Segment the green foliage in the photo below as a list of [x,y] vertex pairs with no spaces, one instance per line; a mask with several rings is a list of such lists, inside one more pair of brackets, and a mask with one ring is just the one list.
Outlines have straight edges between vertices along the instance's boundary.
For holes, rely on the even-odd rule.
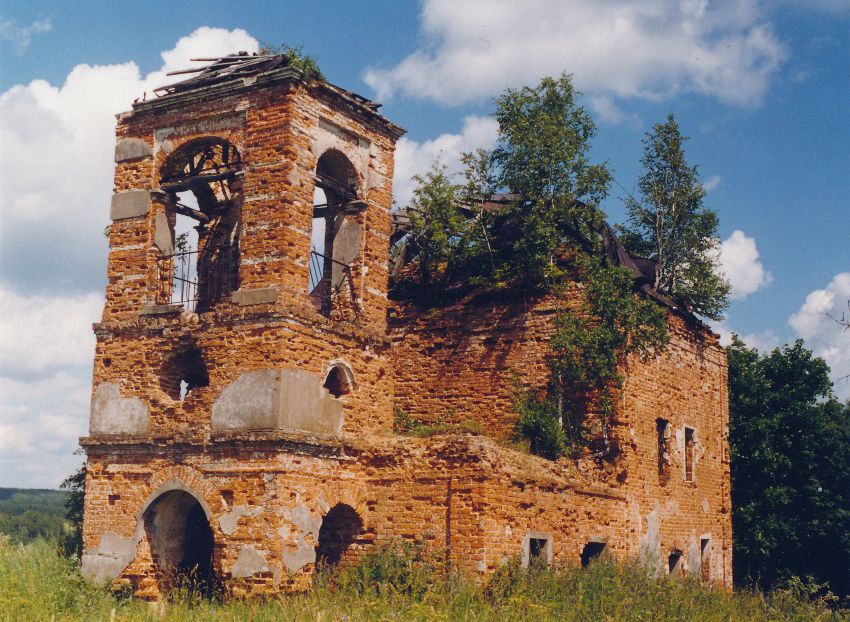
[[517,433],[530,440],[532,452],[552,459],[577,450],[589,442],[587,412],[596,411],[600,414],[596,436],[600,439],[603,456],[615,453],[608,431],[608,420],[613,413],[614,397],[621,385],[620,367],[626,356],[632,353],[645,358],[655,355],[667,345],[668,333],[664,311],[653,301],[637,296],[632,289],[632,276],[628,270],[610,265],[603,257],[579,255],[576,262],[583,288],[584,299],[580,309],[561,308],[555,319],[555,331],[550,339],[553,355],[549,361],[551,376],[545,397],[541,398],[528,392],[521,393],[515,405],[519,416]]
[[499,267],[499,276],[505,280],[518,279],[527,286],[549,283],[561,276],[557,261],[565,245],[572,246],[577,242],[592,243],[596,237],[590,226],[604,219],[604,214],[597,205],[606,196],[611,176],[604,164],[589,163],[590,140],[595,133],[595,126],[586,110],[575,102],[576,93],[569,75],[563,74],[558,78],[545,77],[538,86],[506,90],[496,101],[496,118],[499,124],[499,144],[492,153],[493,175],[497,185],[522,197],[510,207],[506,214],[516,232]]
[[541,397],[528,390],[521,390],[515,401],[514,408],[518,416],[515,433],[515,440],[524,439],[528,441],[528,450],[533,454],[553,460],[569,453],[577,446],[567,435],[565,431],[565,422],[561,413],[562,410],[554,399],[548,395]]
[[480,434],[482,430],[479,421],[467,419],[458,422],[449,420],[456,419],[456,411],[452,409],[444,415],[436,418],[433,422],[427,423],[417,418],[412,416],[399,406],[395,404],[394,411],[393,430],[396,434],[421,438],[425,438],[441,434],[464,433]]
[[286,44],[277,45],[266,43],[261,44],[260,54],[284,55],[288,65],[301,71],[305,80],[312,81],[321,81],[325,80],[325,76],[321,71],[316,60],[312,56],[308,55],[303,52],[303,45],[293,46]]
[[428,549],[423,545],[399,540],[394,540],[385,545],[375,547],[363,554],[356,565],[345,567],[332,578],[332,583],[340,589],[360,596],[401,595],[419,600],[445,576],[445,564],[435,552]]
[[467,220],[458,207],[459,187],[451,182],[446,173],[446,167],[436,163],[423,175],[416,175],[413,179],[418,183],[407,211],[411,227],[409,242],[417,259],[419,294],[428,298],[446,287],[449,275],[455,274],[458,266],[463,260],[466,237]]
[[0,488],[0,534],[5,534],[15,543],[28,542],[41,538],[54,540],[62,536],[65,530],[65,522],[63,516],[63,505],[67,496],[59,491]]
[[69,492],[65,504],[65,517],[68,522],[69,528],[60,541],[60,546],[66,555],[75,555],[80,558],[82,554],[82,534],[86,470],[85,461],[77,471],[67,477],[61,484],[62,489]]
[[87,583],[81,577],[74,561],[57,555],[53,544],[41,541],[24,546],[12,546],[0,539],[0,620],[151,622],[192,622],[199,620],[270,622],[281,620],[312,622],[319,620],[347,620],[351,622],[390,620],[498,621],[528,620],[576,622],[592,620],[643,621],[647,620],[725,622],[732,620],[744,622],[840,622],[850,620],[848,613],[828,610],[821,601],[806,599],[806,589],[789,589],[767,594],[745,591],[734,593],[704,586],[695,581],[657,579],[637,566],[595,563],[586,569],[570,565],[556,570],[523,570],[516,559],[495,573],[483,586],[445,570],[443,560],[418,546],[395,543],[373,550],[362,559],[360,569],[344,568],[334,575],[320,579],[312,591],[263,600],[207,599],[180,593],[151,607],[151,603],[113,594],[108,588]]
[[688,165],[682,144],[688,139],[682,136],[672,113],[664,124],[656,124],[643,140],[644,154],[641,160],[644,172],[638,181],[640,199],[630,196],[625,200],[629,215],[628,226],[621,228],[621,240],[632,253],[656,261],[655,288],[680,298],[696,313],[715,320],[721,319],[728,304],[729,284],[716,268],[719,247],[717,214],[703,205],[706,192],[700,182],[697,167]]
[[832,393],[828,365],[821,359],[813,356],[800,341],[762,356],[736,338],[728,348],[730,405],[730,433],[735,575],[739,581],[753,581],[766,587],[773,587],[794,576],[811,577],[811,581],[827,583],[832,591],[843,597],[850,596],[850,405],[838,402]]

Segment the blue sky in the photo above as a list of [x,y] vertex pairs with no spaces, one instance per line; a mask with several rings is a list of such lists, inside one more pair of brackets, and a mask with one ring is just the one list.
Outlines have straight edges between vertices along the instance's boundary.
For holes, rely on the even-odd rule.
[[[824,313],[841,314],[850,296],[848,177],[850,134],[850,0],[718,0],[580,0],[376,2],[203,2],[2,2],[0,8],[0,247],[0,485],[56,486],[80,459],[71,455],[87,424],[93,339],[89,325],[98,319],[105,276],[106,244],[101,232],[108,223],[114,114],[167,79],[162,71],[189,67],[188,57],[257,48],[258,42],[303,44],[331,81],[384,103],[383,113],[409,131],[397,151],[396,199],[402,204],[411,191],[410,177],[439,156],[451,166],[460,151],[493,144],[492,98],[506,87],[537,83],[540,76],[571,72],[599,129],[592,146],[596,159],[608,161],[617,182],[604,206],[612,222],[623,221],[622,196],[635,188],[643,133],[672,111],[688,136],[687,153],[710,190],[706,203],[720,215],[721,265],[736,288],[728,319],[715,328],[724,335],[733,330],[763,349],[801,337],[833,366],[836,376],[850,374],[850,339]],[[850,382],[836,384],[841,397],[850,397]]]

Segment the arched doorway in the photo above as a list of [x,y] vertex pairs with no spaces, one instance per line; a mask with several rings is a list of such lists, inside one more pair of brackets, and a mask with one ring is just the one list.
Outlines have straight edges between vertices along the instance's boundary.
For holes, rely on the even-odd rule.
[[363,524],[361,518],[351,506],[344,504],[336,504],[324,517],[319,533],[316,555],[317,567],[336,567],[344,558],[356,553],[356,543],[363,530]]
[[150,504],[144,514],[144,527],[151,553],[155,573],[161,592],[167,592],[175,587],[184,587],[193,592],[212,593],[216,587],[216,579],[213,566],[214,537],[204,508],[195,497],[185,491],[173,490],[163,494]]

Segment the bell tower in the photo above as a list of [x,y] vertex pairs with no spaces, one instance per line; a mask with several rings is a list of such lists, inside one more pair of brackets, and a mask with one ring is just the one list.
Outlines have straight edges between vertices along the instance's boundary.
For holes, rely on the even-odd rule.
[[[393,154],[403,130],[378,114],[378,105],[321,79],[308,79],[284,57],[241,54],[220,58],[188,80],[159,89],[157,98],[134,103],[132,111],[118,115],[114,193],[110,209],[108,282],[102,319],[94,328],[97,338],[89,436],[82,441],[88,456],[84,534],[84,572],[90,576],[129,581],[140,594],[159,594],[165,577],[189,563],[190,552],[212,576],[238,577],[244,555],[268,570],[261,581],[280,582],[280,570],[230,542],[229,523],[219,518],[237,506],[254,513],[257,478],[267,486],[279,474],[280,452],[327,452],[337,437],[378,433],[392,428],[392,387],[386,327]],[[201,538],[207,545],[190,546],[189,538]]]

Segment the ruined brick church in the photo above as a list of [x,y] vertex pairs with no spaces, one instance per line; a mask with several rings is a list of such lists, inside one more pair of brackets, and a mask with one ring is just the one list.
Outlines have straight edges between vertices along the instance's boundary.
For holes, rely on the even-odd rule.
[[[514,556],[555,564],[584,563],[603,552],[621,560],[639,558],[663,572],[692,575],[731,586],[727,364],[715,335],[685,310],[666,305],[672,343],[653,361],[628,360],[611,432],[621,449],[615,460],[584,459],[551,461],[514,450],[504,443],[514,429],[515,376],[531,386],[545,384],[547,345],[557,301],[550,296],[472,302],[425,312],[388,296],[394,148],[404,131],[381,115],[376,103],[322,80],[308,80],[282,56],[240,55],[219,58],[187,80],[170,85],[118,117],[105,307],[98,323],[89,435],[81,441],[87,454],[83,574],[130,586],[139,597],[157,598],[178,573],[193,568],[243,595],[307,587],[320,560],[331,565],[352,560],[369,547],[398,538],[430,547],[463,572],[485,576]],[[394,406],[424,421],[477,421],[482,431],[415,438],[392,433]],[[621,252],[613,254],[639,274],[640,268]]]

